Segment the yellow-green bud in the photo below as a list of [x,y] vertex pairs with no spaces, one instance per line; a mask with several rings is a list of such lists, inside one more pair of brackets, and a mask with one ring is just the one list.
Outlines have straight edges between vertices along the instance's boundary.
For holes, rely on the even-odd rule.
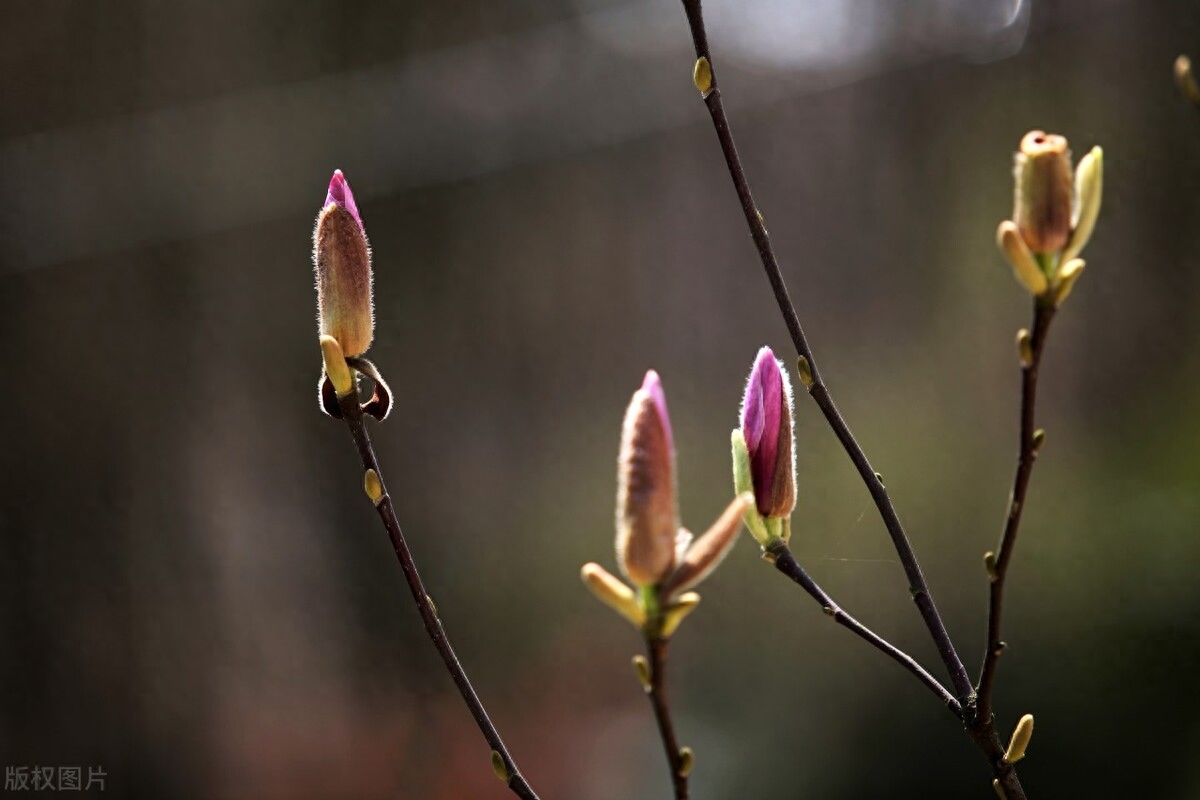
[[1019,721],[1013,732],[1010,742],[1004,756],[1004,761],[1010,764],[1014,764],[1024,756],[1033,732],[1034,719],[1031,714],[1026,714]]

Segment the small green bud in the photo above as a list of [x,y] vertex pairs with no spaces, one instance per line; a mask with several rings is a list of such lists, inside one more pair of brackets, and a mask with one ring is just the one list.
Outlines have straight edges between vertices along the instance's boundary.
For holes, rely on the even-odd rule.
[[1200,88],[1193,73],[1191,62],[1187,55],[1179,55],[1174,64],[1174,73],[1177,84],[1184,95],[1190,102],[1196,105],[1200,105]]
[[652,678],[649,663],[645,656],[639,654],[632,657],[632,664],[639,682],[645,691],[650,691],[652,688]]
[[690,747],[684,746],[679,751],[679,768],[678,772],[679,776],[685,778],[689,776],[694,766],[695,759],[693,751]]
[[369,499],[377,506],[382,500],[384,495],[382,483],[378,474],[374,469],[368,469],[364,474],[364,490]]
[[1044,444],[1046,437],[1045,429],[1036,429],[1033,435],[1031,444],[1033,452],[1038,453]]
[[1024,757],[1033,732],[1034,719],[1031,714],[1026,714],[1021,718],[1013,732],[1010,742],[1003,758],[1008,764],[1015,764]]
[[1018,331],[1016,339],[1020,361],[1022,367],[1028,367],[1032,365],[1033,361],[1033,352],[1031,334],[1027,329],[1022,328]]
[[797,357],[797,370],[801,381],[806,388],[811,388],[814,382],[814,378],[812,373],[811,366],[807,358],[801,355]]
[[989,551],[984,554],[984,563],[985,569],[990,581],[994,582],[998,579],[998,575],[996,565],[996,557],[994,552]]
[[696,60],[693,70],[693,81],[696,88],[701,94],[702,98],[707,98],[711,92],[713,87],[713,75],[710,63],[706,57],[702,56]]
[[506,783],[508,782],[510,775],[502,755],[497,751],[493,750],[491,753],[491,761],[493,770],[499,780]]

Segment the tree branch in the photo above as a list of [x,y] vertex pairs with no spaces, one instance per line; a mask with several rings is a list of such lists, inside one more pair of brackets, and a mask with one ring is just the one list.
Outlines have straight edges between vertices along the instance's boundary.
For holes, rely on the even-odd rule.
[[1030,337],[1030,359],[1022,367],[1019,455],[1005,525],[993,567],[989,572],[989,610],[987,642],[977,690],[979,715],[984,721],[992,718],[992,695],[999,658],[1005,646],[1000,635],[1005,583],[1022,517],[1033,467],[1038,455],[1038,445],[1035,441],[1035,409],[1038,377],[1045,340],[1055,312],[1054,304],[1035,299],[1033,325]]
[[364,471],[373,469],[379,478],[382,496],[376,504],[377,511],[386,529],[428,635],[493,753],[493,766],[500,775],[500,765],[495,763],[497,753],[502,762],[505,781],[512,793],[523,800],[539,800],[538,796],[522,775],[474,689],[448,638],[444,628],[420,578],[415,562],[401,530],[366,427],[356,390],[343,398],[339,398],[339,407],[357,447]]
[[669,639],[660,636],[646,639],[647,652],[650,671],[650,683],[646,691],[652,705],[670,770],[675,800],[688,800],[688,779],[683,757],[676,735],[667,696],[665,669],[669,644]]
[[[859,472],[881,516],[908,579],[911,594],[949,675],[957,698],[964,706],[971,700],[974,690],[966,669],[953,644],[926,582],[915,553],[883,484],[837,408],[823,380],[789,295],[763,221],[755,203],[730,130],[714,68],[710,89],[704,96],[732,180],[754,243],[797,353],[807,361],[812,381],[805,381],[809,393]],[[712,59],[708,46],[700,0],[682,0],[690,27],[697,58],[705,58],[712,68]]]
[[791,579],[807,592],[837,624],[841,625],[898,663],[928,688],[960,721],[963,717],[961,705],[947,689],[910,656],[875,633],[845,611],[813,580],[796,560],[789,547],[781,542],[767,552],[777,570]]

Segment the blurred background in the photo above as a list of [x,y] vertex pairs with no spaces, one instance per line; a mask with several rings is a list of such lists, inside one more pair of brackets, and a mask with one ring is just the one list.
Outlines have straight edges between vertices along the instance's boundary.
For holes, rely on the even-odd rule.
[[[460,655],[528,777],[545,799],[668,798],[669,782],[648,706],[628,665],[639,636],[583,590],[577,569],[590,559],[612,568],[614,466],[623,409],[649,366],[663,374],[675,429],[683,522],[702,530],[731,497],[728,445],[746,372],[762,343],[792,355],[695,88],[687,26],[676,0],[540,0],[346,3],[12,3],[0,34],[0,355],[6,368],[0,501],[0,764],[103,767],[106,795],[165,798],[505,798],[485,746],[425,636],[384,533],[362,491],[355,452],[344,426],[320,415],[310,230],[334,168],[347,172],[375,250],[376,360],[398,394],[394,415],[373,433],[404,527]],[[1029,304],[992,243],[997,223],[1011,212],[1011,152],[1031,127],[1065,133],[1079,156],[1096,143],[1106,149],[1106,198],[1084,276],[1051,333],[1038,413],[1047,433],[1011,575],[997,703],[1001,731],[1033,711],[1038,727],[1021,773],[1031,797],[1200,798],[1200,699],[1189,686],[1200,664],[1200,314],[1200,115],[1172,85],[1171,64],[1181,51],[1200,57],[1200,10],[1186,0],[708,0],[709,35],[739,145],[795,301],[830,387],[896,501],[949,626],[974,674],[983,648],[986,593],[981,557],[999,535],[1016,449],[1016,328],[1028,324]],[[694,798],[993,798],[987,767],[954,720],[909,676],[824,617],[805,595],[762,562],[748,536],[703,589],[704,603],[676,636],[670,681],[681,739],[696,751]],[[942,674],[870,497],[813,404],[798,398],[800,498],[793,546],[806,567],[847,609]]]

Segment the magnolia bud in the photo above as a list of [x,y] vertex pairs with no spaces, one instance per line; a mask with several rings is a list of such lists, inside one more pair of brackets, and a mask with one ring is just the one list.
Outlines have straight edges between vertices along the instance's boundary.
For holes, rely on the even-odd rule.
[[792,422],[792,392],[789,377],[781,362],[777,361],[769,347],[763,347],[759,352],[746,386],[741,412],[741,430],[748,453],[754,495],[758,512],[766,518],[782,518],[790,516],[795,506],[795,458]]
[[678,523],[676,506],[673,443],[664,394],[658,375],[652,370],[647,373],[642,387],[633,395],[624,420],[618,463],[618,488],[616,518],[616,546],[618,562],[625,574],[636,584],[646,586],[657,584],[668,575],[674,564]]
[[360,355],[368,349],[373,336],[372,283],[369,245],[352,193],[341,171],[336,170],[331,180],[325,204],[318,216],[314,233],[314,260],[318,298],[319,332],[337,339],[346,358]]
[[1019,229],[1022,237],[1034,253],[1053,253],[1062,250],[1069,239],[1072,227],[1073,181],[1070,152],[1065,137],[1036,130],[1028,133],[1023,139],[1015,160],[1015,200],[1013,218]]

